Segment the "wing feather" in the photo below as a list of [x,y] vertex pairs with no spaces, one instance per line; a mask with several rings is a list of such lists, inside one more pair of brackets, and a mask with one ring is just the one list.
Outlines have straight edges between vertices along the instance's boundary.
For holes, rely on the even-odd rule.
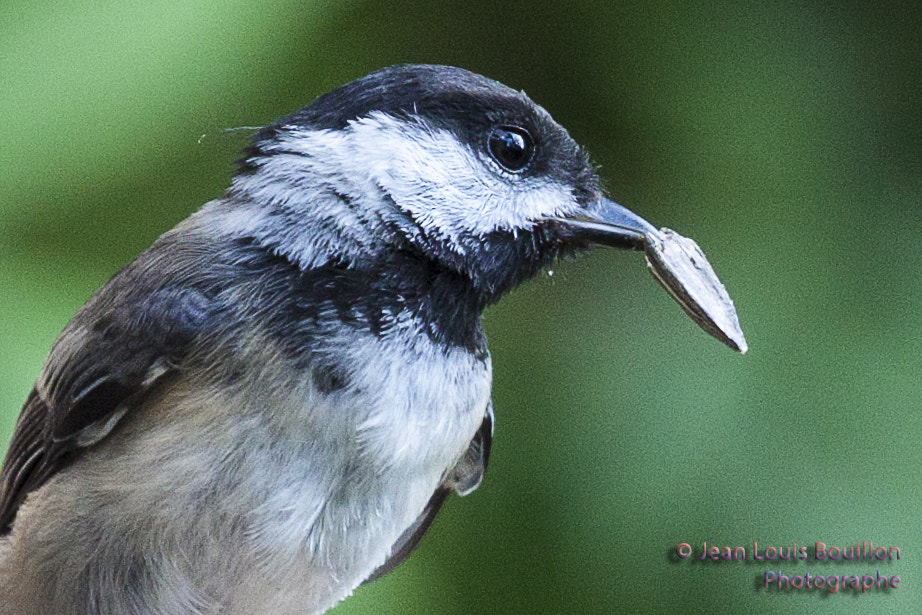
[[137,281],[130,268],[124,269],[95,295],[75,316],[55,343],[43,371],[24,404],[0,473],[0,535],[7,534],[24,499],[73,462],[81,451],[103,439],[152,384],[174,369],[187,353],[195,336],[205,327],[216,309],[215,302],[194,288],[164,286],[150,290],[126,282]]

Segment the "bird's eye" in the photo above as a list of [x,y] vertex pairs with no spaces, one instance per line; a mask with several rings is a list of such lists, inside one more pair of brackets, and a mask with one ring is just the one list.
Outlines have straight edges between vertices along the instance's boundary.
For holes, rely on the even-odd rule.
[[534,143],[529,133],[522,128],[510,126],[500,126],[493,129],[488,140],[489,151],[493,158],[506,170],[512,172],[520,172],[526,168],[533,157],[534,149]]

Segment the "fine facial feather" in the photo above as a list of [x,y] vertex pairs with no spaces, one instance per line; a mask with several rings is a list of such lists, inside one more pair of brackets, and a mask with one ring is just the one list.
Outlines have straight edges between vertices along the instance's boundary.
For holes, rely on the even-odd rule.
[[[220,202],[215,206],[224,217],[222,225],[236,233],[241,227],[272,242],[271,246],[308,270],[333,261],[352,265],[357,261],[380,258],[397,248],[419,252],[421,256],[473,279],[479,290],[493,300],[546,265],[560,250],[536,224],[541,220],[572,214],[584,204],[580,199],[598,195],[593,183],[572,185],[573,177],[506,173],[483,150],[487,134],[471,137],[471,142],[459,141],[457,135],[424,118],[407,119],[376,112],[350,122],[341,130],[310,130],[295,126],[279,129],[273,142],[263,145],[248,161],[250,172],[236,177],[230,192],[247,207],[243,216],[236,201],[233,210],[224,212]],[[579,162],[585,155],[573,144],[572,155]],[[552,133],[547,139],[554,142],[568,136]],[[550,145],[539,141],[539,156]],[[533,120],[522,116],[519,123]]]
[[[337,169],[333,190],[352,195],[386,194],[398,207],[364,207],[365,211],[384,216],[384,226],[401,224],[400,230],[418,242],[413,233],[406,233],[412,223],[430,236],[442,236],[456,251],[465,252],[471,248],[463,243],[496,231],[518,232],[532,229],[542,218],[568,215],[580,206],[571,186],[548,176],[520,175],[506,172],[485,153],[482,144],[460,142],[455,134],[423,119],[404,119],[373,111],[368,116],[352,121],[341,131],[315,131],[293,128],[281,134],[279,141],[267,147],[267,151],[304,156],[305,161],[267,159],[263,163],[267,169],[276,166],[303,168],[306,175],[322,175],[330,182],[330,169]],[[262,199],[277,200],[280,195],[263,193]]]

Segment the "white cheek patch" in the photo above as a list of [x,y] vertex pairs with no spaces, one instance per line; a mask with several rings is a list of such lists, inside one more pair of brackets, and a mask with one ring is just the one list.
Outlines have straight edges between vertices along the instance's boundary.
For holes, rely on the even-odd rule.
[[549,179],[503,176],[499,167],[485,155],[481,158],[449,131],[432,128],[421,121],[404,121],[382,113],[375,113],[350,124],[351,138],[364,161],[367,170],[392,198],[424,228],[455,243],[464,235],[482,235],[498,230],[528,230],[542,217],[566,215],[579,206],[568,187]]
[[[275,154],[258,159],[256,173],[237,176],[234,180],[235,188],[250,197],[253,204],[238,220],[234,218],[239,205],[233,210],[223,213],[228,229],[236,231],[246,229],[258,236],[275,237],[278,241],[278,248],[306,268],[316,267],[347,254],[357,257],[373,255],[385,249],[391,232],[383,223],[393,206],[386,202],[380,189],[366,175],[356,170],[349,139],[342,131],[302,131],[283,134],[278,142],[267,148]],[[286,217],[289,223],[281,224],[272,215]]]
[[567,216],[579,207],[569,187],[548,178],[507,175],[486,153],[478,154],[447,130],[437,129],[421,120],[404,120],[377,111],[351,123],[343,130],[311,130],[292,126],[281,132],[278,141],[266,147],[274,154],[257,160],[259,167],[254,174],[236,177],[235,185],[258,203],[271,203],[274,209],[294,218],[293,233],[280,242],[286,252],[306,266],[316,266],[346,251],[358,256],[372,254],[383,248],[395,227],[412,236],[418,230],[407,223],[406,216],[431,236],[442,238],[461,254],[466,239],[481,237],[495,231],[529,230],[542,218]]

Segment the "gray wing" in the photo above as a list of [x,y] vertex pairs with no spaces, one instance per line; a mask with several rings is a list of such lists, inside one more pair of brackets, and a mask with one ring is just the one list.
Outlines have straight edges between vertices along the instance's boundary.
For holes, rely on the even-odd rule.
[[0,473],[0,535],[8,533],[23,499],[73,462],[83,450],[105,437],[142,394],[155,382],[171,371],[187,353],[193,339],[211,318],[216,308],[214,302],[196,289],[166,286],[151,290],[138,281],[130,267],[119,273],[78,312],[55,343],[39,378],[24,404]]
[[481,483],[488,464],[491,448],[494,417],[492,401],[488,406],[481,425],[471,442],[466,452],[436,490],[421,514],[410,527],[406,529],[394,545],[387,561],[374,571],[363,583],[368,583],[377,580],[391,572],[404,561],[418,545],[437,515],[449,494],[452,490],[463,496],[475,490]]

